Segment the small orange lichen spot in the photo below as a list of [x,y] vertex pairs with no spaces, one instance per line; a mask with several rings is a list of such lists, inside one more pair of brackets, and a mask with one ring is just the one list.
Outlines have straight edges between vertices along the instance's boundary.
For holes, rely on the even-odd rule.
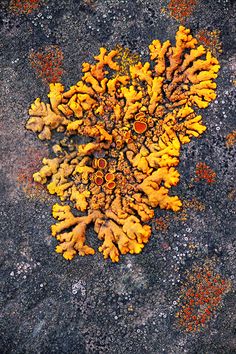
[[207,260],[203,265],[199,265],[195,264],[192,269],[186,273],[185,281],[183,281],[180,292],[178,303],[179,310],[176,314],[178,325],[188,332],[197,332],[203,329],[205,325],[214,316],[221,304],[224,296],[231,288],[231,283],[229,280],[223,279],[221,275],[216,272],[214,261]]
[[169,227],[169,223],[170,221],[168,216],[164,218],[162,217],[157,218],[154,220],[155,224],[155,228],[157,231],[161,231],[163,232],[167,231]]
[[45,187],[41,184],[36,182],[33,178],[33,173],[40,167],[41,163],[43,157],[48,155],[48,151],[46,148],[39,150],[35,148],[30,148],[22,154],[22,158],[18,158],[17,162],[14,167],[16,168],[14,175],[16,175],[17,182],[17,186],[24,192],[27,198],[35,200],[40,200],[44,202],[49,200],[49,196],[47,192]]
[[233,147],[236,143],[236,130],[233,130],[233,131],[229,133],[226,137],[226,144],[227,148],[229,148]]
[[[52,234],[60,243],[56,250],[67,259],[72,259],[77,252],[81,255],[93,254],[94,250],[87,246],[85,234],[88,224],[93,223],[95,232],[102,243],[99,249],[103,256],[117,263],[120,255],[128,253],[135,254],[140,253],[151,236],[151,228],[148,223],[154,218],[154,209],[157,207],[175,212],[181,209],[182,204],[178,196],[170,195],[170,189],[178,184],[180,175],[176,169],[180,160],[181,146],[202,135],[206,128],[203,123],[202,116],[194,111],[194,107],[205,108],[216,98],[216,87],[215,80],[220,67],[218,60],[195,39],[187,28],[180,26],[176,34],[175,45],[168,40],[162,43],[158,40],[153,40],[149,47],[151,60],[143,63],[138,55],[134,55],[128,50],[119,47],[110,51],[103,47],[90,63],[82,63],[82,78],[67,90],[59,82],[50,82],[49,103],[44,103],[38,97],[32,104],[29,111],[30,117],[26,124],[26,128],[36,133],[41,140],[50,140],[54,131],[64,134],[64,139],[58,141],[54,149],[54,158],[46,158],[42,160],[43,167],[32,176],[37,183],[46,184],[50,194],[55,194],[63,202],[63,206],[56,204],[53,209],[53,215],[58,221],[52,228]],[[40,71],[45,65],[49,65],[49,73],[52,56],[45,60],[42,53],[38,58]],[[74,216],[72,207],[81,212],[87,212],[87,216],[79,217]],[[88,138],[88,143],[78,143],[78,136]],[[57,74],[52,74],[51,79],[55,81]]]
[[39,8],[42,4],[42,0],[11,0],[9,5],[9,9],[14,13],[18,15],[26,15],[31,13],[36,10],[40,9]]
[[206,163],[200,162],[196,164],[196,176],[195,181],[199,182],[200,181],[202,180],[207,182],[209,184],[215,183],[216,179],[216,174]]
[[220,40],[220,30],[216,29],[212,31],[209,31],[205,29],[200,29],[196,35],[196,37],[199,41],[202,44],[209,50],[211,51],[214,56],[218,57],[222,52],[222,43]]
[[135,121],[133,126],[136,133],[140,134],[144,133],[147,129],[147,124],[144,122],[139,121]]
[[99,168],[104,169],[105,169],[107,165],[107,161],[105,159],[101,158],[99,159],[98,160],[98,164],[97,164]]
[[186,19],[186,18],[190,17],[195,9],[198,2],[198,0],[170,0],[168,5],[168,9],[170,13],[171,16],[177,20],[183,23]]
[[195,198],[191,198],[193,199],[183,201],[183,205],[181,210],[179,213],[175,214],[174,219],[178,221],[185,221],[193,215],[193,211],[196,212],[203,212],[205,209],[205,205],[201,202]]
[[234,188],[230,190],[227,196],[230,201],[235,201],[236,199],[236,189]]
[[[29,57],[30,62],[38,77],[40,77],[46,84],[50,83],[54,83],[60,81],[63,73],[63,53],[59,46],[55,45],[49,45],[38,49],[37,51],[33,50],[30,52]],[[63,113],[68,114],[68,111]]]

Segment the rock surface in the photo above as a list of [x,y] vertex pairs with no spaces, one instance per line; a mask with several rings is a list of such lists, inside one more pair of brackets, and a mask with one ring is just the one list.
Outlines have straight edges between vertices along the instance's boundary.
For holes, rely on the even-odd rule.
[[[182,149],[181,162],[178,169],[181,175],[181,181],[176,189],[185,203],[184,211],[176,214],[156,209],[157,223],[153,222],[154,230],[151,240],[140,255],[125,255],[117,265],[105,260],[99,252],[93,257],[77,257],[69,263],[53,251],[57,242],[50,235],[50,226],[53,220],[49,211],[56,199],[34,185],[29,177],[40,165],[40,160],[48,151],[47,144],[41,142],[24,128],[29,104],[37,97],[46,98],[48,89],[32,67],[29,58],[30,51],[49,45],[58,46],[64,55],[64,72],[61,81],[67,88],[79,80],[81,64],[96,54],[101,46],[112,48],[119,43],[141,54],[144,61],[147,54],[148,46],[153,39],[172,39],[181,21],[172,17],[166,0],[78,0],[71,1],[41,0],[38,8],[29,13],[20,14],[19,10],[9,5],[9,1],[1,0],[1,73],[0,168],[1,292],[0,352],[9,354],[58,353],[123,353],[127,354],[232,353],[236,351],[234,324],[235,319],[233,286],[235,271],[235,145],[227,144],[227,136],[235,129],[235,75],[236,61],[235,46],[234,1],[218,0],[198,1],[190,15],[182,20],[185,26],[190,28],[195,35],[202,30],[210,31],[220,30],[223,53],[218,53],[221,66],[217,88],[218,98],[201,114],[208,129],[201,139],[193,141]],[[232,283],[232,289],[225,297],[217,312],[200,332],[185,332],[176,321],[181,284],[186,270],[191,271],[192,264],[203,264],[206,260],[214,262],[216,272]],[[204,161],[216,174],[216,181],[212,184],[195,180],[196,164]],[[91,229],[90,236],[91,244],[97,249],[99,243]],[[218,47],[215,41],[212,45],[216,52]]]

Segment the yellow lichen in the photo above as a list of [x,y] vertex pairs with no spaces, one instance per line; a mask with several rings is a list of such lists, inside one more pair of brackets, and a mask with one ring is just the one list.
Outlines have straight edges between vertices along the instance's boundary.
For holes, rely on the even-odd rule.
[[[195,113],[194,106],[205,108],[216,97],[214,80],[220,67],[218,61],[190,34],[190,30],[180,26],[176,34],[176,43],[173,47],[169,41],[162,43],[155,39],[150,46],[150,62],[142,63],[134,57],[129,61],[118,49],[108,52],[105,48],[101,48],[95,64],[83,63],[83,78],[66,92],[60,83],[51,84],[49,94],[50,104],[44,104],[38,97],[29,110],[30,117],[25,127],[39,134],[39,139],[51,139],[52,131],[64,133],[64,138],[52,147],[56,157],[49,159],[43,159],[43,168],[34,174],[34,180],[47,186],[49,193],[57,195],[62,202],[69,202],[80,212],[87,212],[87,216],[75,216],[69,205],[53,205],[53,216],[60,221],[52,227],[52,233],[60,242],[56,250],[67,259],[72,259],[77,252],[81,255],[93,254],[94,250],[85,243],[86,226],[94,222],[94,229],[102,243],[99,249],[106,258],[110,257],[112,261],[117,262],[120,254],[141,252],[151,235],[151,227],[147,224],[154,216],[154,208],[158,207],[178,211],[182,204],[178,196],[169,195],[170,188],[178,184],[180,176],[176,168],[179,163],[181,146],[200,136],[206,129],[202,122],[202,116]],[[90,138],[89,142],[78,143],[77,135]]]

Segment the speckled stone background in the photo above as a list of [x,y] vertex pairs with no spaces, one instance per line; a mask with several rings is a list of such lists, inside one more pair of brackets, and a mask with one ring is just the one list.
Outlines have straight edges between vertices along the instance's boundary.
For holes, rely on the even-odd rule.
[[[235,25],[235,1],[218,0],[199,0],[191,15],[185,19],[185,24],[195,34],[201,29],[220,29],[223,52],[219,57],[221,68],[218,80],[217,99],[202,114],[208,129],[201,139],[194,140],[182,149],[181,163],[178,168],[181,174],[181,180],[175,191],[183,200],[190,200],[194,198],[204,205],[204,210],[187,209],[187,217],[183,220],[170,212],[156,211],[156,217],[169,218],[169,229],[160,231],[154,231],[151,240],[140,255],[123,255],[118,265],[105,260],[100,253],[90,257],[77,257],[70,263],[54,252],[57,241],[50,236],[50,226],[53,222],[50,210],[57,198],[31,195],[24,190],[19,182],[20,171],[28,166],[37,151],[42,152],[47,146],[24,128],[29,105],[37,96],[46,99],[48,88],[36,74],[29,62],[29,51],[48,45],[58,45],[64,53],[64,74],[61,81],[67,87],[77,82],[81,76],[80,70],[82,61],[91,60],[102,45],[112,49],[118,42],[141,54],[143,59],[147,58],[148,46],[153,39],[173,39],[180,22],[173,17],[168,10],[168,1],[156,0],[55,0],[41,1],[41,7],[29,14],[20,15],[9,9],[9,1],[1,0],[1,18],[0,65],[1,69],[0,168],[1,293],[0,352],[28,354],[74,353],[177,354],[181,353],[198,354],[236,353],[234,298],[233,290],[235,270],[235,146],[227,147],[226,136],[235,129],[235,82],[236,78]],[[226,295],[217,312],[202,331],[187,333],[176,324],[177,301],[184,272],[194,264],[215,258],[217,271],[225,278],[232,281],[232,290]],[[206,162],[217,174],[216,182],[211,185],[194,181],[197,162]],[[89,240],[96,249],[100,244],[91,228]],[[190,243],[194,245],[194,251],[190,251]]]

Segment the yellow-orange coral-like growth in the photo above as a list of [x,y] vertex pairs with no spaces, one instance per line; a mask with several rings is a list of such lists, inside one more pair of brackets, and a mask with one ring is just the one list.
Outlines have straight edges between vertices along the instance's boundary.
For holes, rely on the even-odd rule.
[[[194,112],[193,105],[204,109],[216,97],[214,80],[220,67],[218,61],[190,34],[190,30],[180,26],[176,34],[176,43],[173,47],[169,41],[162,43],[155,39],[150,46],[150,62],[142,63],[133,63],[125,73],[121,70],[120,55],[117,50],[108,51],[104,48],[100,48],[100,54],[94,57],[97,63],[83,63],[83,78],[66,92],[60,83],[50,84],[49,103],[45,104],[38,97],[29,110],[30,117],[25,127],[37,133],[40,140],[51,139],[52,131],[57,131],[65,137],[52,147],[56,157],[43,159],[43,167],[33,176],[35,181],[47,185],[49,193],[57,195],[63,203],[54,205],[53,215],[59,222],[52,226],[52,234],[61,242],[55,249],[67,259],[72,259],[77,252],[81,255],[93,254],[94,250],[86,244],[86,228],[90,223],[94,223],[94,229],[102,243],[99,249],[106,258],[110,257],[112,261],[118,261],[120,254],[141,252],[151,235],[151,228],[147,223],[154,217],[154,208],[158,207],[178,211],[182,205],[178,197],[169,195],[170,188],[179,182],[179,174],[176,167],[179,163],[181,145],[202,134],[206,128],[202,122],[202,117]],[[86,216],[77,216],[72,213],[71,205],[80,212],[87,212]],[[77,136],[90,138],[88,142],[78,143]]]

